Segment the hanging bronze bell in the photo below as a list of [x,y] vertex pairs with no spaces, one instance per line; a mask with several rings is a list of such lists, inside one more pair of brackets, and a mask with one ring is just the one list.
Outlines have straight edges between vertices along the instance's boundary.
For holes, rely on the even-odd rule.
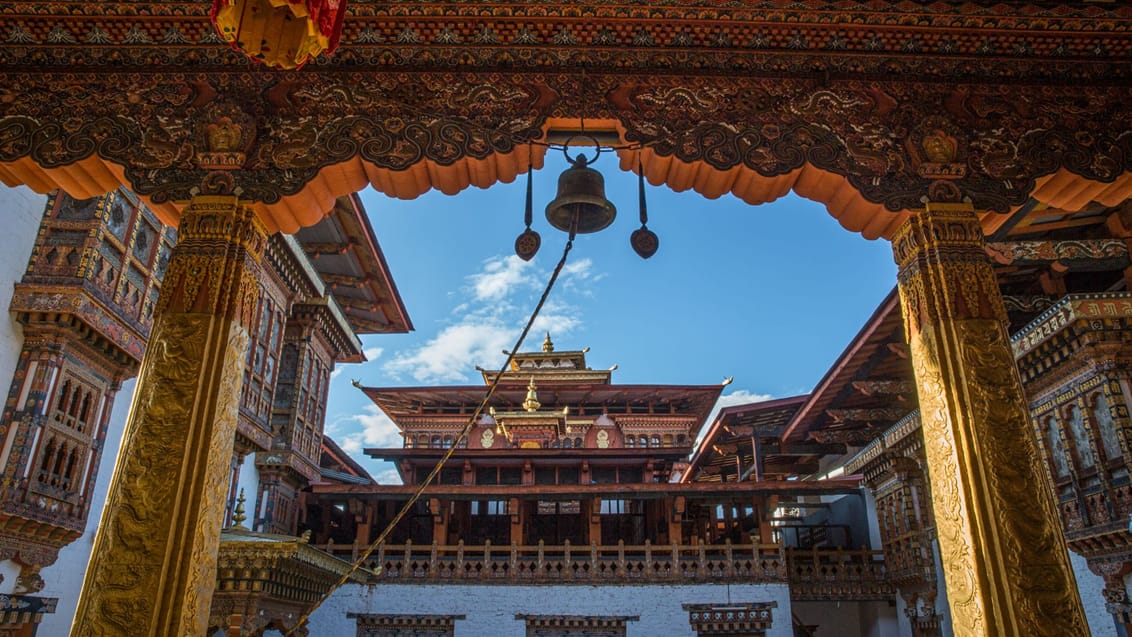
[[603,175],[597,171],[588,167],[588,161],[584,156],[580,155],[572,160],[573,165],[561,174],[558,181],[558,192],[556,198],[546,206],[546,216],[549,223],[554,227],[565,232],[583,234],[597,232],[607,227],[615,220],[616,208],[605,196]]

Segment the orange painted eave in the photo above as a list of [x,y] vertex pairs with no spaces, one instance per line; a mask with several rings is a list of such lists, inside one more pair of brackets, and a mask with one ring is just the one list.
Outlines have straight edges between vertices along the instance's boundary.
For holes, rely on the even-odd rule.
[[[270,232],[294,233],[303,227],[315,225],[332,210],[338,197],[353,194],[371,185],[380,192],[399,199],[413,199],[433,189],[452,196],[471,186],[487,189],[498,182],[508,183],[527,172],[532,163],[535,169],[542,168],[546,147],[534,147],[529,164],[527,151],[491,155],[485,159],[465,158],[446,166],[425,159],[402,171],[380,168],[356,158],[323,168],[302,191],[272,204],[256,203],[255,208]],[[99,196],[122,186],[128,187],[121,167],[93,156],[67,166],[43,169],[28,158],[0,164],[0,181],[9,186],[25,185],[37,192],[45,194],[59,188],[80,199]],[[165,224],[175,227],[178,223],[183,202],[155,204],[150,197],[140,196],[146,204]]]
[[[530,163],[526,147],[507,154],[496,153],[484,159],[465,158],[445,166],[425,159],[402,171],[381,168],[357,158],[323,168],[302,191],[272,204],[256,204],[256,209],[270,232],[294,233],[302,227],[314,225],[332,210],[338,197],[353,194],[369,186],[393,198],[412,199],[434,189],[452,196],[469,187],[488,188],[499,182],[510,183],[530,169],[542,168],[547,147],[534,146]],[[844,228],[870,239],[890,239],[910,213],[889,211],[882,205],[866,201],[845,177],[807,165],[778,176],[766,177],[743,165],[722,171],[703,163],[690,164],[659,155],[647,148],[618,150],[622,170],[636,172],[639,153],[646,179],[655,186],[665,185],[678,192],[692,190],[712,200],[728,193],[753,206],[769,203],[794,190],[798,195],[822,203]],[[67,166],[43,168],[26,158],[0,165],[0,181],[10,186],[25,185],[42,194],[60,187],[76,198],[94,197],[126,185],[122,168],[96,157],[90,157]],[[1092,202],[1115,206],[1132,197],[1132,173],[1125,173],[1109,183],[1090,181],[1062,170],[1038,179],[1033,198],[1061,209],[1080,209]],[[155,204],[149,197],[140,197],[165,224],[177,226],[182,204],[174,202]],[[984,226],[991,230],[1003,217],[984,214]]]
[[720,170],[703,163],[689,164],[668,156],[659,156],[649,148],[639,149],[622,149],[618,153],[622,170],[636,172],[639,154],[646,179],[654,186],[665,185],[678,192],[692,190],[712,200],[730,193],[750,205],[760,205],[774,201],[792,191],[801,196],[824,204],[828,212],[846,229],[860,234],[868,239],[891,238],[896,229],[908,216],[908,212],[891,212],[882,205],[866,201],[846,178],[808,165],[778,176],[766,177],[745,166],[737,166],[727,170]]

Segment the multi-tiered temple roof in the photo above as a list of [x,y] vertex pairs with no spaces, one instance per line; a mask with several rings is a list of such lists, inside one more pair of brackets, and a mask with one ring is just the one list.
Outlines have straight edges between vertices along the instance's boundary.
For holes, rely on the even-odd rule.
[[453,444],[468,450],[461,455],[514,455],[513,449],[523,448],[525,454],[566,456],[586,454],[664,458],[674,461],[687,455],[724,385],[619,385],[611,382],[613,368],[595,371],[585,363],[588,350],[556,351],[548,333],[540,351],[517,353],[506,370],[479,369],[487,386],[499,376],[499,385],[473,429],[464,440],[458,437],[484,396],[485,386],[381,388],[363,387],[363,391],[396,423],[404,439],[404,449],[366,449],[366,453],[376,458],[393,460],[432,458],[427,449],[445,449]]

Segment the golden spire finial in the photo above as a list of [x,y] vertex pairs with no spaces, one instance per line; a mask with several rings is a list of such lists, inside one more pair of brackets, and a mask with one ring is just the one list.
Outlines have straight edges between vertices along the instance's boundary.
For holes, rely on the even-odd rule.
[[538,400],[536,390],[537,389],[533,377],[531,377],[526,398],[522,404],[523,408],[528,412],[533,412],[538,410],[542,406]]
[[246,500],[245,497],[244,489],[241,487],[237,500],[232,520],[233,521],[232,528],[243,529],[247,529],[243,526],[243,522],[246,520],[244,504]]
[[551,339],[549,331],[547,331],[545,339],[542,345],[542,352],[554,352],[554,345]]

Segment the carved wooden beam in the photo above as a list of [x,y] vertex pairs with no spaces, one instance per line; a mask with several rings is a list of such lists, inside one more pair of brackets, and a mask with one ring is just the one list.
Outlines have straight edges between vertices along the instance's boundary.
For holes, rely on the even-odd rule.
[[882,436],[887,426],[866,426],[864,427],[826,429],[809,432],[810,438],[820,443],[828,444],[836,443],[855,446],[863,446]]
[[1081,270],[1106,270],[1123,268],[1129,266],[1129,253],[1126,243],[1119,239],[1097,239],[1091,240],[993,242],[985,245],[986,253],[997,263],[1003,265],[1028,265],[1057,263],[1070,269]]
[[865,396],[906,396],[914,394],[915,388],[913,381],[901,380],[862,380],[851,383],[855,389]]
[[1007,312],[1039,313],[1047,309],[1057,302],[1059,297],[1055,295],[1043,295],[1021,296],[1003,295],[1003,301]]
[[819,456],[828,455],[838,455],[846,453],[846,448],[844,444],[836,443],[820,443],[805,441],[807,442],[773,443],[764,444],[763,449],[764,455],[781,455],[790,456],[815,455]]
[[361,287],[365,285],[367,280],[365,277],[360,277],[330,273],[321,273],[320,276],[326,284],[332,287],[339,285],[343,285],[349,287]]
[[346,254],[352,246],[353,241],[344,243],[332,242],[300,242],[305,253],[312,258],[317,258],[321,256],[330,256]]
[[908,360],[910,355],[908,344],[901,342],[888,343],[887,346],[888,350],[902,360]]
[[[789,474],[804,475],[816,473],[820,470],[820,462],[817,460],[802,461],[800,462],[788,459],[772,459],[763,463],[763,474]],[[747,480],[747,473],[742,477]]]
[[893,423],[908,413],[909,409],[900,407],[890,407],[886,408],[860,409],[826,409],[826,413],[835,423],[854,422],[873,422],[882,421]]

